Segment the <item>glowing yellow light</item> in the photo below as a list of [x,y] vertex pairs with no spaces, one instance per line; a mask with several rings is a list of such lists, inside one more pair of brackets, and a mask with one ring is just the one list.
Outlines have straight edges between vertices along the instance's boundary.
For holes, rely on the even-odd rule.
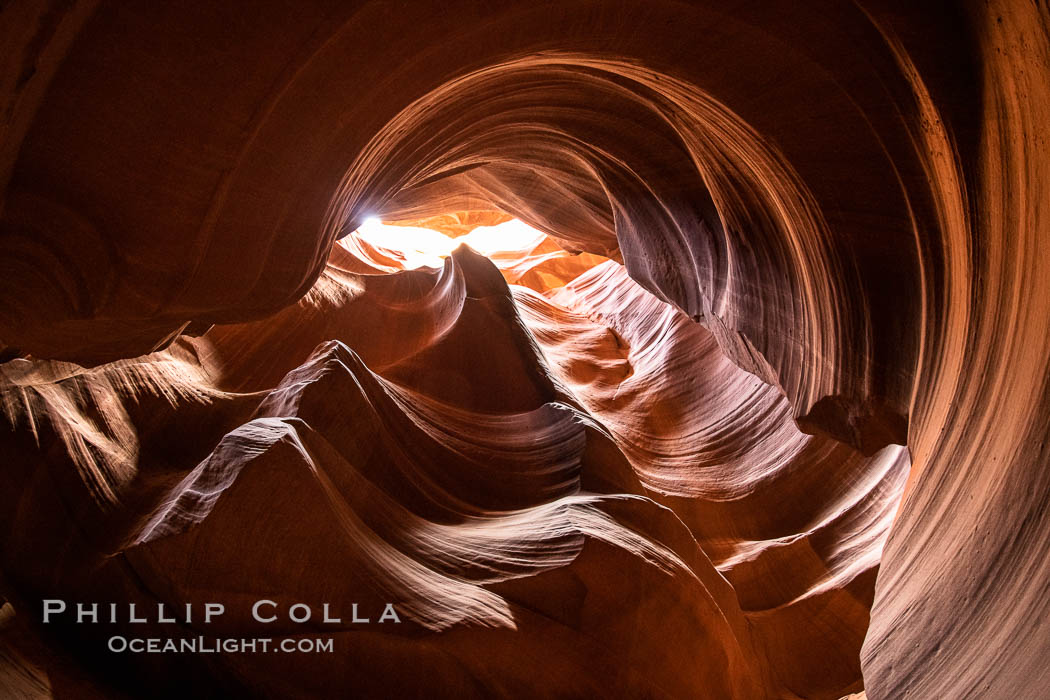
[[400,261],[405,269],[415,269],[421,267],[439,267],[459,244],[466,244],[480,254],[491,257],[503,254],[527,253],[541,243],[546,234],[516,219],[492,226],[479,227],[462,237],[452,238],[438,231],[424,228],[387,225],[373,217],[368,217],[353,235],[385,255]]
[[543,232],[531,227],[519,220],[515,219],[492,226],[484,226],[476,228],[457,240],[468,245],[477,252],[486,256],[493,256],[502,253],[515,252],[529,252],[541,243],[546,236]]

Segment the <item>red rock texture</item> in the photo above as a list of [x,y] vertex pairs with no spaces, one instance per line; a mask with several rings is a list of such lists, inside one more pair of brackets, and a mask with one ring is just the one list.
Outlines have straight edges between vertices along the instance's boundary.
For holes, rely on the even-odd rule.
[[[338,245],[323,276],[304,300],[266,320],[215,329],[153,355],[85,370],[62,362],[14,360],[4,365],[6,409],[28,452],[54,456],[30,461],[9,494],[36,507],[24,512],[13,501],[4,564],[17,600],[36,613],[39,597],[138,604],[140,610],[216,601],[231,611],[220,626],[186,625],[179,634],[293,635],[310,629],[333,636],[348,665],[321,658],[228,655],[215,667],[194,670],[182,692],[235,691],[305,697],[341,692],[425,694],[438,677],[442,696],[523,695],[546,687],[575,697],[617,691],[628,696],[835,697],[858,683],[859,656],[878,556],[907,471],[906,450],[893,446],[868,459],[846,446],[797,431],[787,402],[774,388],[731,364],[706,329],[636,285],[617,262],[605,261],[548,298],[523,286],[511,291],[492,264],[463,247],[440,269],[360,276],[339,267],[349,255]],[[246,614],[259,598],[283,605],[320,599],[345,612],[357,603],[374,614],[393,600],[406,618],[399,627],[259,625]],[[99,655],[114,628],[69,625],[65,641],[120,686],[137,692],[189,661]],[[61,523],[43,495],[57,479],[70,510]],[[690,653],[665,653],[669,637]]]
[[[1047,686],[1047,457],[1050,264],[1047,224],[1050,16],[1044,2],[960,2],[947,7],[875,1],[798,3],[409,2],[112,3],[17,0],[0,7],[0,389],[6,421],[0,512],[1,680],[17,695],[195,694],[420,696],[839,697],[862,689],[873,698],[1042,697]],[[215,598],[232,611],[259,597],[374,606],[392,599],[406,612],[404,625],[339,629],[340,661],[303,655],[115,656],[103,650],[110,628],[37,624],[41,599],[182,603]],[[462,248],[440,268],[398,272],[398,260],[346,237],[368,217],[432,225],[453,235],[515,216],[551,237],[491,262]],[[229,614],[223,633],[255,634],[252,621]]]

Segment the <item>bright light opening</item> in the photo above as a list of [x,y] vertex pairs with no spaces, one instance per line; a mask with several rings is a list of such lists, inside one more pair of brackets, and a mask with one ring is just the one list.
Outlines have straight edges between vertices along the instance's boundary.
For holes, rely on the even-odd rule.
[[400,263],[403,269],[415,269],[421,267],[440,267],[443,263],[444,258],[451,254],[457,243],[452,239],[440,232],[425,228],[387,225],[374,218],[367,218],[352,236],[384,256]]
[[457,246],[465,244],[481,255],[496,259],[520,258],[530,254],[545,240],[546,234],[516,219],[491,226],[479,226],[463,236],[453,238],[439,231],[426,228],[384,224],[376,218],[369,216],[351,236],[383,256],[399,263],[402,269],[416,269],[422,267],[440,267]]
[[376,217],[367,217],[358,229],[340,241],[339,245],[377,273],[390,273],[421,268],[440,268],[460,245],[467,245],[475,252],[488,258],[501,272],[508,283],[526,286],[542,293],[559,287],[589,268],[606,261],[602,256],[570,253],[543,232],[514,218],[494,225],[469,227],[457,213],[420,221],[427,222],[438,221],[444,230],[423,227],[385,224]]

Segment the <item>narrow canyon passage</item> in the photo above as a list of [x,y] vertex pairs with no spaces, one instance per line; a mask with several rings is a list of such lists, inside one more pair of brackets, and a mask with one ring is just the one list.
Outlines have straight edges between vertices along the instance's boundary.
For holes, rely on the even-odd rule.
[[[164,657],[145,665],[131,655],[88,654],[90,667],[134,694],[163,677],[179,693],[245,692],[305,697],[325,694],[332,684],[364,693],[426,695],[438,677],[445,697],[522,696],[546,686],[582,698],[615,689],[628,697],[837,697],[860,688],[859,659],[878,561],[908,470],[907,449],[892,445],[869,457],[834,440],[801,434],[780,391],[732,364],[705,328],[640,287],[617,262],[593,255],[570,255],[546,235],[494,211],[448,215],[421,222],[466,231],[460,238],[419,227],[367,225],[335,244],[320,279],[299,303],[258,322],[219,326],[150,356],[83,369],[67,363],[15,359],[4,368],[7,417],[46,454],[67,454],[85,481],[70,481],[65,458],[25,474],[21,497],[59,483],[70,521],[45,523],[38,508],[15,523],[10,580],[19,588],[62,600],[126,604],[180,611],[203,597],[231,612],[211,634],[300,636],[310,629],[332,636],[354,662],[334,672],[331,659],[246,655],[195,668],[193,658]],[[309,599],[374,618],[388,601],[400,612],[398,624],[259,622],[242,613],[245,601],[270,600],[279,611]],[[47,630],[76,652],[105,649],[115,626],[82,626],[72,616]],[[174,451],[172,442],[207,424],[212,440]],[[137,479],[131,504],[111,498]],[[191,620],[176,631],[183,638],[201,633]],[[124,620],[115,631],[131,637],[139,623]],[[75,521],[90,513],[92,531],[80,534]],[[98,509],[99,493],[111,496],[110,509]],[[408,665],[425,666],[426,674],[404,674]],[[56,568],[51,552],[68,552]]]
[[[1050,282],[1046,202],[1050,184],[1050,10],[1044,2],[901,3],[887,0],[706,2],[284,0],[131,4],[89,0],[15,0],[0,9],[0,694],[15,697],[378,697],[871,698],[1041,698],[1050,683],[1048,617]],[[120,642],[266,639],[295,649],[138,652]]]

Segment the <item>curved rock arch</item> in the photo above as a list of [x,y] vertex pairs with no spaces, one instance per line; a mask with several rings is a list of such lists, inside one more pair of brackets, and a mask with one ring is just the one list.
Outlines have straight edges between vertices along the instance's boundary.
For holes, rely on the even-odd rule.
[[[783,388],[800,426],[872,452],[890,442],[906,443],[913,456],[911,477],[884,556],[863,663],[869,696],[1022,696],[1044,684],[1047,639],[1039,632],[1049,571],[1041,560],[1050,522],[1046,509],[1047,334],[1045,223],[1048,17],[1041,4],[964,3],[957,8],[907,9],[883,2],[709,6],[702,3],[579,3],[428,4],[264,3],[256,8],[13,3],[3,10],[8,46],[0,182],[7,183],[0,213],[0,335],[4,359],[26,355],[96,365],[143,355],[216,323],[241,323],[268,317],[303,297],[322,273],[332,242],[366,214],[408,219],[482,203],[515,214],[576,249],[618,256],[643,287],[703,321],[734,362]],[[558,103],[559,113],[537,113],[530,85]]]

